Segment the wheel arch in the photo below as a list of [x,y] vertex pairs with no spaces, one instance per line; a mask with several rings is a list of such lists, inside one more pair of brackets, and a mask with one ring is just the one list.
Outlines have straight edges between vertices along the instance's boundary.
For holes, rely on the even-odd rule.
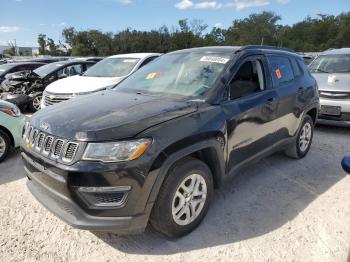
[[13,148],[15,144],[13,135],[12,134],[8,129],[0,125],[0,130],[3,131],[10,139],[11,145]]
[[185,146],[172,152],[172,148],[178,148],[179,144],[175,144],[170,146],[160,154],[154,162],[152,166],[153,169],[159,168],[159,173],[155,183],[151,191],[150,197],[148,202],[154,202],[156,199],[159,192],[161,186],[166,178],[168,172],[172,165],[178,161],[184,158],[189,156],[194,157],[202,161],[207,164],[210,169],[212,173],[215,187],[219,187],[222,183],[222,181],[225,175],[225,164],[224,151],[223,146],[221,142],[221,135],[215,136],[202,140],[196,142],[188,146]]

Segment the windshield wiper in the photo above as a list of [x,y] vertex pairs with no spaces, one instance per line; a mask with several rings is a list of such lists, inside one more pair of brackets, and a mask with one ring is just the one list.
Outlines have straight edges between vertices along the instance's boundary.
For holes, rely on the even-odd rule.
[[318,69],[314,69],[313,72],[318,72],[327,73],[331,73],[327,71],[322,69],[316,68]]

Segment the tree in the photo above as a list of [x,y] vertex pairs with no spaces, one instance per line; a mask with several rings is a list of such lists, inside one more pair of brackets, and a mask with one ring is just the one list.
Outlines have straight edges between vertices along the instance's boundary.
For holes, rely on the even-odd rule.
[[39,34],[38,38],[39,50],[39,54],[41,55],[45,55],[46,53],[46,35],[44,34]]

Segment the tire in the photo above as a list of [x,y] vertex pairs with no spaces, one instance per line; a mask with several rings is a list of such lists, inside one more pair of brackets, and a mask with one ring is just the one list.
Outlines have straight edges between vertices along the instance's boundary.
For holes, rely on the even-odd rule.
[[37,95],[33,97],[28,106],[30,111],[32,112],[36,112],[41,109],[40,108],[40,107],[42,96],[43,95]]
[[[151,214],[150,221],[151,226],[157,231],[171,238],[184,236],[189,233],[197,227],[207,213],[211,199],[213,195],[213,178],[210,170],[205,163],[195,158],[187,157],[175,163],[169,170],[161,188]],[[192,194],[195,190],[186,198],[184,198],[184,192],[183,188],[191,189],[192,181],[198,181],[194,183],[194,188],[197,188],[197,194]],[[202,191],[200,197],[198,193],[199,190]],[[179,214],[184,211],[188,211],[181,215]],[[204,193],[206,187],[206,197]],[[195,186],[199,184],[199,188]],[[202,202],[198,201],[202,198]],[[184,208],[177,209],[182,206]],[[176,215],[173,215],[173,211]],[[182,195],[180,200],[180,195]]]
[[0,130],[0,164],[6,158],[11,147],[11,143],[10,139],[6,133]]
[[[288,156],[295,159],[301,159],[305,157],[309,151],[311,146],[314,132],[314,123],[310,115],[305,115],[305,116],[300,129],[298,132],[295,143],[285,152],[287,156]],[[307,146],[303,145],[302,145],[301,141],[303,135],[304,135],[308,137],[305,139],[309,141],[308,142]],[[311,132],[306,135],[305,132]],[[306,131],[306,129],[308,130],[310,131]]]

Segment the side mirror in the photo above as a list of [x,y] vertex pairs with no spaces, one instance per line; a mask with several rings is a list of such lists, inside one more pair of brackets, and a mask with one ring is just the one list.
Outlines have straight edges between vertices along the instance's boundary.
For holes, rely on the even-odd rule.
[[342,161],[342,166],[345,172],[348,172],[346,173],[350,174],[350,156],[346,156],[348,157],[344,157]]

